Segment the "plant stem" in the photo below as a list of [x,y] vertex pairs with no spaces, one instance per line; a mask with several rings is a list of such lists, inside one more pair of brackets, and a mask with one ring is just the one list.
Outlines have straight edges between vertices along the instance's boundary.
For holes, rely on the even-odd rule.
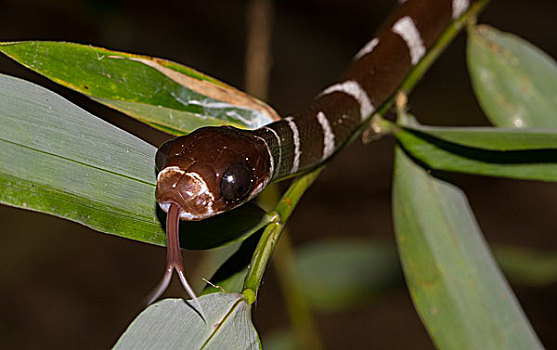
[[[288,228],[284,228],[281,235],[281,239],[277,243],[272,261],[278,277],[279,285],[281,289],[292,331],[294,335],[298,348],[308,350],[320,350],[324,348],[317,328],[314,322],[311,310],[303,290],[303,285],[296,270],[292,245]],[[273,184],[266,189],[259,198],[260,206],[265,210],[269,210],[280,201],[280,190],[278,184]]]
[[246,91],[262,100],[266,100],[268,96],[269,78],[269,74],[271,66],[271,36],[273,17],[273,4],[271,0],[251,0],[249,4],[248,15],[248,26],[246,56],[246,78]]
[[249,271],[244,282],[244,293],[248,302],[252,304],[255,300],[265,269],[269,261],[273,251],[287,220],[303,194],[324,168],[323,165],[310,172],[295,179],[274,209],[278,215],[279,219],[272,222],[266,227],[252,258]]
[[[286,222],[303,194],[324,168],[324,164],[314,170],[299,177],[295,180],[276,206],[275,210],[281,219],[271,223],[266,227],[264,232],[253,256],[248,274],[244,283],[244,293],[247,301],[251,304],[255,302],[257,293],[266,267]],[[449,25],[443,32],[437,41],[420,61],[409,73],[401,84],[400,93],[409,94],[431,65],[462,29],[467,22],[473,19],[483,10],[490,0],[478,0],[464,14]],[[379,107],[374,116],[368,119],[381,123],[385,120],[381,118],[395,101],[397,93],[395,94]],[[353,139],[363,131],[367,123],[363,123],[362,127],[355,131]],[[386,126],[392,123],[382,123]]]
[[276,270],[290,320],[292,330],[299,348],[307,350],[319,350],[324,349],[318,330],[314,322],[311,311],[310,306],[304,293],[304,284],[300,279],[296,269],[294,258],[293,249],[288,231],[288,229],[284,229],[281,240],[277,243],[273,264]]

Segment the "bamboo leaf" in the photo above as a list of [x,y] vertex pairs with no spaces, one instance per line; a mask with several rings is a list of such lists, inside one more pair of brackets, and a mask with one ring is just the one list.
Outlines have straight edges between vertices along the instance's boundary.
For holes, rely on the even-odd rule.
[[99,102],[129,115],[164,131],[182,135],[201,126],[211,126],[227,124],[242,128],[256,128],[279,118],[276,112],[270,107],[253,97],[192,69],[166,60],[114,51],[87,45],[59,42],[25,41],[0,43],[0,51],[25,66],[69,88],[82,93]]
[[557,253],[541,251],[522,247],[504,246],[495,246],[493,251],[499,265],[504,273],[511,282],[529,286],[546,286],[557,282]]
[[534,129],[530,128],[526,129],[508,128],[478,127],[437,127],[414,125],[411,127],[402,127],[408,131],[414,133],[425,138],[429,136],[448,142],[462,146],[494,151],[516,151],[539,150],[557,150],[557,129]]
[[[205,220],[192,222],[181,222],[180,227],[180,235],[181,245],[189,249],[209,249],[221,246],[232,242],[243,241],[252,236],[253,234],[273,220],[273,216],[267,214],[260,208],[252,203],[249,203],[235,209]],[[157,213],[161,215],[162,209]]]
[[296,343],[296,337],[290,329],[279,329],[266,332],[263,336],[262,342],[264,350],[304,350]]
[[484,240],[463,193],[452,185],[431,176],[398,148],[396,152],[393,203],[396,233],[404,272],[414,303],[433,341],[439,349],[543,349],[515,297],[498,268]]
[[183,299],[166,299],[150,306],[137,317],[119,339],[114,348],[120,350],[131,349],[135,350],[142,349],[190,349],[217,350],[226,349],[235,350],[260,349],[259,338],[251,320],[251,308],[245,301],[241,294],[214,293],[199,298],[199,302],[203,308],[207,318],[206,323]]
[[437,170],[461,172],[472,174],[520,179],[550,181],[557,181],[557,130],[516,129],[476,128],[448,128],[413,126],[400,129],[394,133],[402,146],[410,155],[430,168]]
[[516,36],[508,33],[504,33],[488,26],[472,26],[469,31],[467,50],[467,59],[473,87],[484,112],[493,124],[502,127],[530,127],[557,128],[557,64],[553,59],[535,46]]
[[[99,119],[46,89],[19,79],[0,74],[0,186],[0,203],[59,216],[82,224],[99,231],[159,245],[165,245],[165,234],[159,223],[165,219],[155,200],[154,194],[156,182],[154,160],[156,149],[142,140]],[[258,207],[244,206],[234,211],[200,223],[181,224],[183,246],[196,249],[205,249],[222,245],[234,240],[243,240],[271,220]]]
[[262,230],[243,241],[239,248],[232,254],[221,264],[219,266],[218,270],[211,276],[210,281],[202,292],[202,294],[206,294],[224,291],[228,293],[238,292],[242,292],[243,288],[243,283],[247,274],[249,264],[261,237]]
[[332,240],[316,242],[299,247],[296,251],[296,265],[300,280],[304,283],[305,294],[313,309],[327,312],[340,310],[362,304],[402,283],[402,277],[397,255],[394,247],[380,242],[374,242],[367,240],[354,239],[350,240]]

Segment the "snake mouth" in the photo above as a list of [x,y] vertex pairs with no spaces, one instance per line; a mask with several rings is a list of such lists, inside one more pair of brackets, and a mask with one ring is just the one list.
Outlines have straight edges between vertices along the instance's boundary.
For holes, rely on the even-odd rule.
[[212,211],[208,211],[204,214],[197,213],[195,214],[190,211],[186,208],[187,209],[183,209],[182,205],[179,204],[173,201],[163,203],[159,203],[159,205],[163,211],[168,212],[171,204],[178,204],[178,206],[182,209],[179,216],[181,220],[190,221],[197,221],[205,219],[214,216],[213,212]]
[[177,204],[180,208],[180,219],[190,221],[201,220],[217,214],[213,208],[215,201],[215,197],[202,177],[197,172],[188,172],[176,166],[172,166],[164,169],[158,174],[156,196],[160,206],[167,213],[172,203]]

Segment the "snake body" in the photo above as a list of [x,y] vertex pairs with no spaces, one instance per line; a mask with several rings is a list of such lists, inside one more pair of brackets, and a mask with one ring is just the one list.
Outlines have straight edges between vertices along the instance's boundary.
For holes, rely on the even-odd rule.
[[[255,197],[270,183],[310,170],[332,157],[372,115],[376,109],[395,93],[403,80],[414,66],[418,63],[448,25],[467,10],[470,4],[468,0],[401,0],[399,5],[373,38],[355,55],[347,70],[336,83],[325,88],[306,109],[256,130],[242,130],[227,126],[201,128],[186,136],[179,137],[164,144],[157,153],[157,166],[159,170],[156,197],[161,207],[173,215],[168,214],[168,220],[173,223],[180,218],[186,220],[201,220],[231,209]],[[178,235],[176,230],[167,234]]]

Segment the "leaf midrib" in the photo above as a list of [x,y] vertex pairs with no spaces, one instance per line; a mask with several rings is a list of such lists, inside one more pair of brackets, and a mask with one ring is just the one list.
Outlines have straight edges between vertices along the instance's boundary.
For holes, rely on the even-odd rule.
[[239,297],[237,301],[234,303],[230,309],[221,320],[218,324],[216,328],[212,331],[207,339],[200,348],[200,350],[201,350],[205,349],[207,345],[208,346],[210,341],[214,338],[220,329],[225,323],[228,318],[232,315],[238,305],[243,301],[243,297]]

